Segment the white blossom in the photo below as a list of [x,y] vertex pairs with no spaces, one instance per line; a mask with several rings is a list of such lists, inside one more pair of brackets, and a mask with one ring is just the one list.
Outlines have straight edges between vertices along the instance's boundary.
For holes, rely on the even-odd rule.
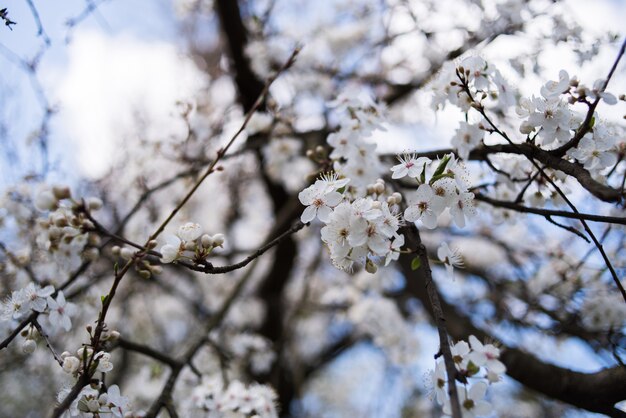
[[437,218],[445,208],[445,202],[443,198],[435,195],[432,188],[426,184],[421,184],[414,195],[409,195],[407,204],[407,208],[404,213],[404,218],[410,222],[414,222],[421,221],[424,226],[430,229],[437,227]]
[[70,302],[66,302],[63,291],[59,291],[56,300],[49,296],[47,298],[47,303],[49,310],[49,321],[54,328],[62,328],[66,331],[70,330],[72,326],[71,319],[70,317],[76,312],[76,306]]

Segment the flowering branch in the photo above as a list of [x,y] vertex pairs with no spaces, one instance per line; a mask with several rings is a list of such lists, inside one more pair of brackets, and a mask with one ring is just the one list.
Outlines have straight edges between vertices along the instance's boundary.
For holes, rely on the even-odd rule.
[[[486,161],[489,155],[494,154],[513,154],[526,156],[529,160],[534,159],[555,170],[561,171],[576,179],[586,190],[599,199],[606,202],[620,202],[624,197],[624,191],[609,186],[598,182],[591,177],[590,173],[580,165],[552,155],[549,151],[544,150],[531,144],[522,144],[506,143],[508,144],[483,145],[470,151],[468,158],[469,160]],[[456,151],[452,149],[442,149],[426,152],[415,153],[416,157],[425,157],[433,159],[438,158],[442,158],[447,154],[452,153],[456,154]]]
[[[622,401],[626,392],[626,368],[619,366],[608,368],[592,373],[583,373],[574,371],[543,362],[531,354],[516,348],[502,345],[501,349],[502,353],[500,359],[506,366],[508,375],[528,387],[538,392],[590,411],[606,414],[612,417],[622,417],[626,416],[623,412],[614,407],[615,403]],[[472,334],[483,340],[496,340],[493,336],[475,326],[469,318],[461,313],[458,308],[440,299],[441,308],[446,312],[450,333],[454,338],[463,339]],[[407,293],[412,297],[418,298],[427,309],[433,320],[436,320],[427,292],[416,282],[407,279]],[[402,257],[401,262],[403,273],[408,277],[413,274],[410,257]]]
[[262,255],[270,249],[277,245],[287,237],[303,229],[307,224],[300,222],[296,222],[292,227],[271,241],[261,247],[243,260],[237,263],[225,266],[214,266],[210,263],[208,263],[197,265],[182,261],[177,263],[191,270],[209,274],[221,274],[233,271],[244,267],[254,260]]
[[[486,113],[484,106],[479,102],[474,99],[467,80],[463,74],[457,68],[457,75],[461,83],[462,89],[468,96],[472,103],[472,107],[476,109],[483,117],[494,132],[504,139],[512,146],[519,149],[519,145],[514,143],[505,132],[498,128]],[[579,218],[585,230],[600,253],[604,261],[610,272],[613,279],[626,304],[626,290],[617,275],[602,245],[597,238],[584,219]],[[550,184],[575,214],[580,215],[577,209],[561,189],[545,172],[542,168],[533,158],[526,155],[528,159],[541,174],[544,179]],[[556,159],[564,161],[561,158]]]
[[577,146],[581,140],[592,128],[592,118],[593,120],[595,110],[602,98],[600,94],[604,92],[610,81],[621,59],[626,51],[626,37],[623,42],[616,58],[604,82],[603,82],[598,94],[593,103],[590,104],[585,118],[571,141],[556,149],[550,152],[555,156],[560,157],[564,155],[568,150]]

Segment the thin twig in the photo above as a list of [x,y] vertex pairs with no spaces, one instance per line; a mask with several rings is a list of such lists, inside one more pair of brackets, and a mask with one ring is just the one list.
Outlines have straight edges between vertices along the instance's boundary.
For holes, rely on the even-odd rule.
[[579,213],[557,210],[544,209],[525,206],[508,201],[498,200],[479,193],[475,193],[475,199],[489,204],[493,206],[505,208],[523,213],[528,213],[546,216],[554,216],[580,220],[585,220],[597,222],[626,225],[626,217],[606,216],[583,213]]
[[62,367],[63,367],[63,361],[59,355],[57,353],[52,346],[48,336],[42,328],[37,319],[35,317],[31,322],[45,341],[47,347],[52,354],[56,362]]

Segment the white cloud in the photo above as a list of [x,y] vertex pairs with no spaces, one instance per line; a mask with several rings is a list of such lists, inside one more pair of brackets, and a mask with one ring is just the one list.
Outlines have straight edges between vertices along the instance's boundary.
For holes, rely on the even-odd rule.
[[184,127],[176,116],[176,101],[189,100],[205,83],[206,78],[194,65],[189,58],[180,55],[173,44],[162,42],[146,42],[124,35],[112,37],[98,32],[89,31],[76,33],[74,41],[69,47],[67,69],[56,85],[56,97],[61,106],[58,122],[62,133],[63,140],[68,140],[79,168],[84,175],[92,177],[102,176],[106,173],[117,153],[124,150],[123,141],[137,138],[149,140],[164,139],[184,133]]

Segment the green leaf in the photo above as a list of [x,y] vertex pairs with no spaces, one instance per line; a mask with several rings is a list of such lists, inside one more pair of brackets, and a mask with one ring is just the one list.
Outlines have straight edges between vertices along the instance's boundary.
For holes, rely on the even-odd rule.
[[451,158],[451,154],[446,154],[440,162],[434,174],[433,173],[433,177],[436,177],[442,175],[447,165]]
[[452,173],[445,173],[443,174],[437,175],[433,175],[433,176],[429,182],[429,186],[430,184],[431,186],[438,180],[444,178],[454,178],[454,174]]
[[411,269],[414,271],[420,268],[421,264],[421,261],[419,257],[415,257],[411,262]]
[[104,295],[102,296],[101,297],[101,302],[104,306],[106,300],[107,300],[108,295]]
[[594,127],[596,120],[595,116],[593,116],[589,123],[589,129],[592,129]]
[[425,184],[426,165],[426,162],[423,167],[423,169],[420,176],[420,184]]
[[478,373],[480,369],[480,368],[471,361],[470,360],[467,366],[467,372],[468,376],[472,376]]

